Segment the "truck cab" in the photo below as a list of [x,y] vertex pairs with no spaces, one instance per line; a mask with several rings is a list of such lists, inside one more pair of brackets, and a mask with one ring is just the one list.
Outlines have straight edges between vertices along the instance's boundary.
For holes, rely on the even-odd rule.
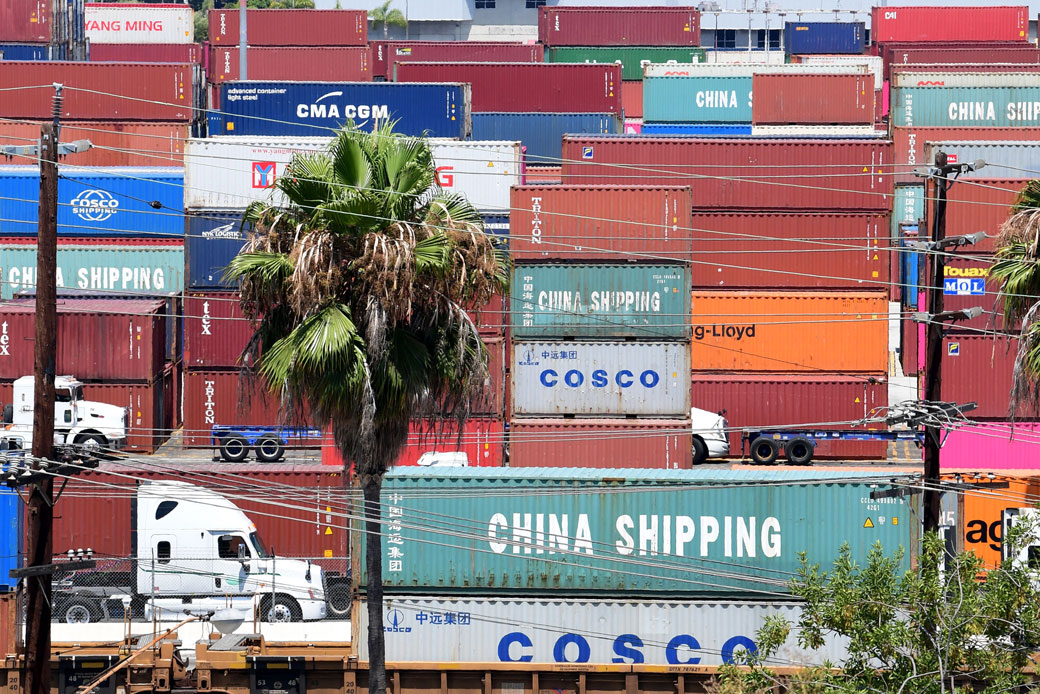
[[[55,403],[54,438],[56,444],[74,444],[91,447],[124,448],[127,436],[127,408],[97,402],[87,401],[83,399],[83,384],[71,376],[55,376]],[[8,441],[19,443],[22,449],[31,449],[34,405],[34,379],[31,375],[16,379],[13,385],[13,403],[3,409],[3,428],[0,432]]]
[[692,437],[693,465],[700,464],[711,458],[717,458],[729,455],[730,447],[728,432],[728,422],[725,417],[725,412],[715,413],[691,407]]

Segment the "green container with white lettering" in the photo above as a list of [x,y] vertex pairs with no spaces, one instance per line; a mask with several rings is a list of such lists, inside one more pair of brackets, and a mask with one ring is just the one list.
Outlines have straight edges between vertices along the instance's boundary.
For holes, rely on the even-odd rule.
[[692,123],[750,123],[752,119],[752,77],[675,76],[645,78],[643,84],[643,121],[649,123],[675,122]]
[[620,264],[609,265],[569,264],[527,265],[519,264],[514,267],[511,294],[511,327],[514,337],[539,339],[561,337],[594,338],[688,339],[691,335],[690,302],[691,275],[689,268],[679,265],[642,265]]
[[891,121],[894,126],[907,127],[1035,127],[1040,125],[1040,86],[1006,87],[950,87],[930,86],[895,88],[891,89]]
[[643,81],[643,68],[645,64],[674,62],[679,63],[705,63],[705,51],[699,48],[687,47],[649,47],[620,46],[616,47],[554,47],[545,49],[545,63],[622,63],[622,79],[626,81]]

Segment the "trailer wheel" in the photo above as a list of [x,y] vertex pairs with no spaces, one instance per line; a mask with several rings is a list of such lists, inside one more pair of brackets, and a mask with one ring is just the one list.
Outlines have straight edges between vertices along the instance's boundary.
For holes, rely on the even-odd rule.
[[66,602],[59,608],[58,612],[59,620],[68,624],[81,624],[94,623],[100,621],[101,617],[100,609],[92,602],[84,599],[74,599]]
[[699,436],[693,436],[692,441],[692,464],[697,465],[702,464],[708,460],[708,451],[705,441]]
[[302,620],[302,612],[296,600],[286,595],[276,594],[273,601],[270,595],[265,596],[261,601],[261,620],[273,623],[279,623],[298,622]]
[[244,437],[236,434],[232,434],[224,437],[220,440],[220,455],[225,461],[232,462],[240,462],[246,458],[248,454],[249,448],[248,444]]
[[780,450],[779,443],[773,439],[762,436],[753,441],[751,445],[751,457],[756,463],[763,464],[771,464],[775,462],[779,456]]
[[798,465],[807,465],[812,461],[814,454],[815,447],[812,441],[804,437],[796,437],[787,442],[785,446],[785,455],[790,463]]
[[272,435],[266,435],[257,440],[254,446],[254,449],[257,459],[263,462],[276,462],[283,457],[285,450],[285,444],[279,437]]

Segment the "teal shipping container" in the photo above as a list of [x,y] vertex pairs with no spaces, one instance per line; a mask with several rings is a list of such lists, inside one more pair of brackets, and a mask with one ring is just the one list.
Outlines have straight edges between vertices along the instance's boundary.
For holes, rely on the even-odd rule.
[[891,121],[895,126],[938,127],[956,126],[963,127],[1034,127],[1040,124],[1040,87],[905,87],[891,90]]
[[656,340],[689,338],[691,334],[690,313],[690,296],[691,276],[688,268],[678,265],[597,265],[553,264],[549,265],[518,265],[514,267],[511,306],[513,336],[529,338],[564,337],[631,337]]
[[643,122],[750,123],[752,119],[752,77],[670,77],[646,77],[643,84]]
[[553,47],[545,49],[544,62],[563,63],[622,63],[622,81],[642,81],[644,64],[673,62],[680,63],[705,63],[705,51],[699,48],[678,46],[674,47],[637,47],[633,46],[601,47]]
[[[809,561],[829,568],[843,543],[849,543],[853,560],[865,564],[870,548],[878,541],[886,553],[906,549],[900,570],[908,570],[917,526],[913,496],[871,499],[871,491],[902,487],[892,473],[839,470],[694,470],[510,468],[401,469],[388,473],[383,485],[383,582],[387,592],[438,594],[604,594],[670,595],[686,598],[716,596],[773,599],[783,597],[799,566],[799,552],[805,552]],[[360,556],[363,532],[351,533]]]

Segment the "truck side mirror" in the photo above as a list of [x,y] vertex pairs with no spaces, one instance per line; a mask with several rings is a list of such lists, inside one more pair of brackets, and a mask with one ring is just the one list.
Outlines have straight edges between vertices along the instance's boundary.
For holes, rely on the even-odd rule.
[[243,544],[239,544],[237,548],[237,556],[240,561],[248,559],[248,554],[246,546]]

